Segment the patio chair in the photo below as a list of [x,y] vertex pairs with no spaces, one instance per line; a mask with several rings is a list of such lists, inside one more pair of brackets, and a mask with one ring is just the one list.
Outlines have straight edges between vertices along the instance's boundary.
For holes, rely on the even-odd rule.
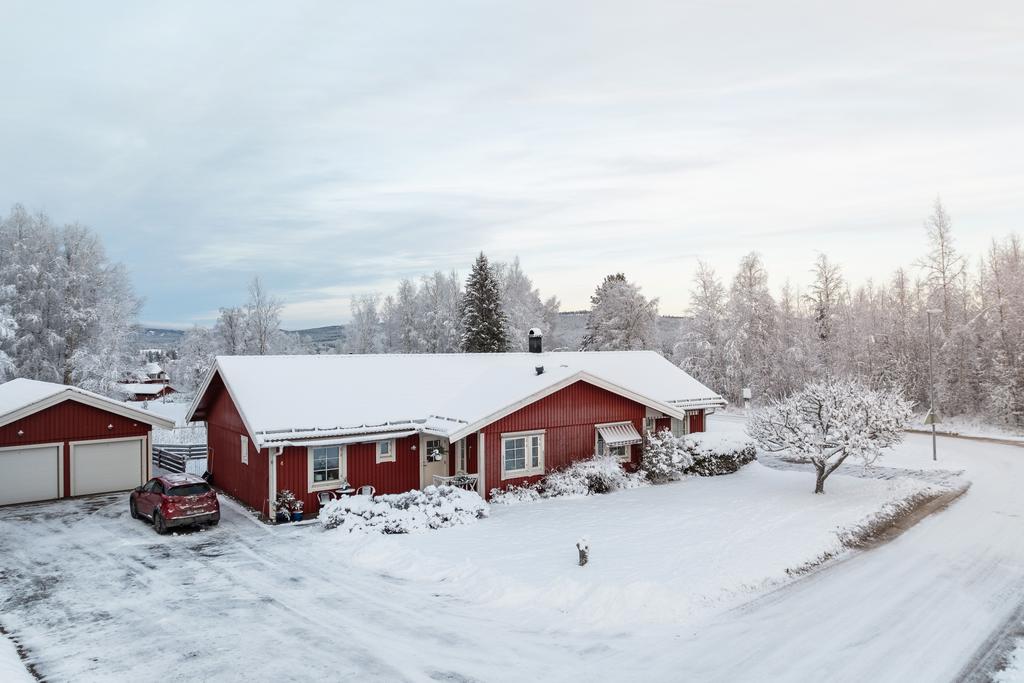
[[375,493],[375,487],[368,485],[364,485],[357,488],[356,495],[362,495],[370,497],[374,497]]
[[332,491],[321,491],[317,494],[319,506],[321,507],[325,506],[328,501],[336,499],[336,497]]

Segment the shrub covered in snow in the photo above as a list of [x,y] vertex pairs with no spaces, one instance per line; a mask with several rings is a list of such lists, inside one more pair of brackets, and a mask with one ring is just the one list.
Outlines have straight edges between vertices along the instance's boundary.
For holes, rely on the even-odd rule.
[[685,473],[701,476],[713,476],[733,473],[756,459],[756,447],[752,441],[741,437],[730,436],[712,432],[705,432],[692,434],[682,438],[682,442],[692,459],[692,464],[686,468]]
[[634,488],[647,484],[643,472],[629,473],[624,470],[621,463],[613,456],[595,456],[589,459],[578,461],[563,469],[552,472],[537,483],[510,488],[506,490],[492,489],[491,494],[491,503],[508,504],[528,502],[542,498],[566,496],[583,496],[607,493],[615,490]]
[[342,528],[349,531],[371,531],[390,534],[400,534],[463,525],[488,516],[490,507],[477,493],[450,486],[429,486],[421,491],[415,490],[400,494],[382,495],[371,498],[367,496],[349,496],[328,502],[320,511],[320,522],[325,529]]
[[693,459],[684,442],[666,429],[648,436],[644,444],[641,460],[641,468],[653,483],[663,483],[680,478],[686,469],[693,465]]

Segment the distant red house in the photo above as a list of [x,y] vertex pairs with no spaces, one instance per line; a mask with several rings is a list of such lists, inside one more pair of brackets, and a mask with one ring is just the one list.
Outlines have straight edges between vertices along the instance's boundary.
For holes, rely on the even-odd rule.
[[119,390],[126,401],[139,402],[154,400],[168,396],[178,392],[175,388],[169,384],[161,383],[125,383],[117,385]]
[[317,493],[348,485],[373,485],[379,493],[396,493],[423,487],[457,473],[475,475],[477,490],[485,497],[492,490],[525,483],[598,452],[613,454],[634,466],[639,460],[643,432],[669,427],[678,434],[704,430],[704,413],[726,404],[721,397],[654,352],[627,352],[219,357],[185,418],[206,421],[208,428],[208,464],[215,485],[268,516],[278,491],[288,489],[305,502],[307,514],[318,511]]

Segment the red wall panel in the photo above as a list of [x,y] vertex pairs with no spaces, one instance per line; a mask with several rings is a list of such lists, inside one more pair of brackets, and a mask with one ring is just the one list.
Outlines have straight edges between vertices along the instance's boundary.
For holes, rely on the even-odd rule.
[[[209,408],[207,420],[208,456],[208,468],[213,475],[212,484],[265,515],[269,515],[271,505],[268,501],[268,450],[257,451],[243,424],[240,416],[223,385],[218,382],[219,386],[211,386],[210,390],[215,392]],[[244,434],[248,439],[248,464],[243,464],[241,458],[241,438]]]
[[[575,461],[588,458],[594,454],[595,440],[595,424],[624,421],[631,421],[638,432],[642,432],[646,408],[641,404],[583,381],[578,381],[491,424],[482,429],[486,436],[485,450],[486,490],[528,483],[540,477],[507,479],[501,480],[501,434],[545,429],[545,472],[565,467]],[[640,445],[632,447],[633,466],[640,461]]]
[[702,410],[694,414],[689,416],[689,433],[696,433],[705,431],[705,418],[704,411]]

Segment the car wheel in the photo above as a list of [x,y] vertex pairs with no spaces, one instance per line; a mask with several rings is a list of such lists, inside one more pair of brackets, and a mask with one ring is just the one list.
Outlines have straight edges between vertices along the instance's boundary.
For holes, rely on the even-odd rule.
[[219,517],[215,517],[208,522],[209,526],[217,526],[220,520],[220,518]]
[[167,527],[165,522],[162,516],[158,511],[154,511],[153,516],[153,522],[154,528],[158,534],[162,535],[167,533]]
[[129,509],[130,507],[130,514],[132,519],[140,519],[140,515],[139,515],[136,502],[134,500],[130,500]]

